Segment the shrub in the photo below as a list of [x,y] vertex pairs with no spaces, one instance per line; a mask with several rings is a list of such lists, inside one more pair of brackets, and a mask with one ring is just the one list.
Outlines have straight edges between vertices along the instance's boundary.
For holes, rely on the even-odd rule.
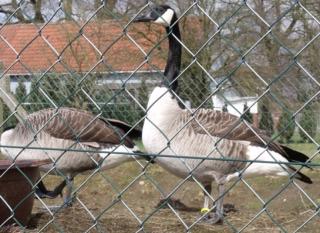
[[[18,121],[15,115],[11,115],[12,113],[8,106],[1,100],[2,109],[1,110],[3,111],[2,114],[3,119],[2,120],[6,122],[2,122],[3,124],[3,129],[7,129],[6,128],[15,126],[18,122]],[[21,79],[18,82],[18,87],[17,85],[15,96],[18,102],[18,104],[23,104],[21,103],[25,102],[26,92],[26,87]]]
[[277,130],[280,134],[280,141],[282,142],[289,143],[294,133],[295,128],[295,124],[294,123],[291,119],[291,115],[290,112],[283,110],[281,115],[280,118]]
[[271,113],[266,105],[267,104],[262,104],[260,111],[261,117],[259,123],[259,128],[266,131],[266,133],[270,136],[272,136],[273,132],[273,126],[274,124],[273,119]]
[[26,93],[26,87],[22,80],[19,80],[18,83],[18,88],[17,86],[15,95],[18,102],[21,103],[25,101]]
[[111,104],[106,106],[103,110],[103,116],[107,118],[112,118],[124,121],[132,125],[136,123],[143,115],[143,111],[138,109],[137,108],[137,107],[132,104],[128,104],[130,103],[126,104]]
[[227,106],[226,102],[222,108],[223,113],[224,112],[228,112],[228,104]]
[[[314,138],[316,134],[316,127],[317,127],[315,114],[314,112],[309,105],[307,106],[306,106],[302,112],[302,114],[299,124],[300,122],[301,127],[308,133],[310,137]],[[311,142],[310,138],[300,129],[299,130],[299,134],[301,138],[302,142]]]
[[244,104],[243,112],[248,111],[242,115],[243,119],[252,124],[253,122],[253,116],[250,112],[250,110],[247,111],[248,107],[247,104]]
[[1,99],[0,102],[1,102],[0,104],[2,105],[3,109],[2,108],[3,114],[3,121],[5,121],[6,122],[2,122],[3,126],[2,130],[3,129],[7,129],[6,128],[15,126],[18,122],[17,118],[13,115],[11,115],[12,113],[9,108],[8,108],[6,104],[5,105]]
[[[102,112],[102,116],[109,118],[115,118],[131,124],[135,124],[140,119],[144,116],[143,110],[139,107],[125,90],[119,89],[115,90],[110,88],[106,85],[96,85],[96,76],[89,77],[79,84],[81,77],[76,75],[70,76],[66,75],[66,76],[55,74],[48,74],[40,78],[34,77],[33,76],[31,84],[31,91],[28,95],[24,94],[24,90],[20,86],[19,97],[17,95],[18,100],[28,103],[25,107],[29,113],[45,108],[53,107],[53,103],[57,106],[73,107],[75,108],[87,110],[95,114]],[[148,96],[147,84],[143,79],[141,85],[139,88],[136,98],[141,102],[143,102],[143,106],[146,107]],[[85,93],[89,93],[90,97],[89,99]]]

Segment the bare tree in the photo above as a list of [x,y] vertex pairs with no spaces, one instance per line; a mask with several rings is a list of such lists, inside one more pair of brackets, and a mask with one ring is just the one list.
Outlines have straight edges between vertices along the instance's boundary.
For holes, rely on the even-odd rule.
[[31,12],[34,16],[33,22],[44,22],[44,18],[43,18],[41,10],[42,4],[42,0],[30,0],[30,2],[23,2],[21,1],[17,2],[17,0],[11,0],[11,2],[2,4],[0,2],[0,13],[4,14],[5,15],[7,19],[8,18],[12,15],[17,22],[25,23],[33,21],[32,20],[32,19],[28,17],[28,16],[30,12],[26,12],[28,11],[26,5],[31,3],[33,7],[33,12]]
[[[250,0],[246,2],[249,7],[237,1],[225,0],[216,1],[200,0],[187,12],[185,11],[195,2],[178,0],[175,2],[179,12],[184,15],[180,22],[183,32],[183,41],[188,49],[192,51],[195,57],[186,50],[184,54],[183,63],[184,68],[190,66],[185,75],[181,76],[181,82],[184,88],[185,98],[198,98],[202,101],[193,101],[195,106],[202,102],[209,94],[206,88],[213,78],[217,81],[226,78],[235,87],[247,95],[261,95],[266,89],[270,88],[270,94],[265,98],[277,99],[281,99],[284,105],[291,107],[295,104],[299,93],[302,89],[313,88],[312,81],[294,61],[294,55],[315,36],[319,26],[305,10],[295,3],[282,0],[276,1]],[[318,43],[312,43],[297,57],[300,63],[307,67],[309,71],[315,74],[319,74],[319,69],[317,65],[317,57],[319,57]],[[310,1],[307,6],[316,14],[319,7],[315,1]],[[194,77],[199,81],[193,82]],[[227,85],[223,83],[219,86]]]
[[41,10],[42,4],[42,0],[31,0],[32,5],[33,3],[35,15],[34,20],[37,22],[43,22],[45,21],[42,15]]
[[64,0],[63,3],[63,8],[65,16],[65,19],[68,20],[72,19],[73,13],[73,0]]
[[28,21],[26,20],[21,8],[23,7],[19,4],[18,4],[16,0],[11,0],[11,3],[7,3],[0,5],[0,13],[2,13],[6,15],[8,18],[10,15],[14,15],[15,18],[20,22],[24,22]]
[[98,0],[94,0],[94,8],[97,9],[104,5],[97,13],[97,18],[100,19],[106,19],[114,17],[109,13],[112,12],[115,8],[116,10],[116,6],[117,0],[102,0],[104,1]]

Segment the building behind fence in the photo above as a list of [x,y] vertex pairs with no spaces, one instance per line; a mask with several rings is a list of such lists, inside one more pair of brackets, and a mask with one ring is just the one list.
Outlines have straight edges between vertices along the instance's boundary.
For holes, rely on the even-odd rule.
[[[267,180],[240,178],[230,186],[226,196],[232,200],[246,196],[246,211],[230,216],[222,227],[204,226],[200,223],[198,213],[180,211],[179,206],[167,200],[157,206],[155,202],[161,197],[177,195],[196,207],[201,205],[203,187],[199,184],[185,185],[185,181],[169,175],[154,163],[137,161],[134,165],[123,166],[114,173],[107,171],[85,174],[76,183],[75,195],[76,204],[71,213],[66,210],[50,211],[47,207],[50,203],[36,198],[37,207],[44,207],[44,217],[34,211],[35,231],[48,232],[101,232],[179,232],[183,231],[208,232],[246,232],[318,232],[320,209],[318,155],[319,148],[320,112],[319,106],[320,76],[319,62],[320,50],[320,4],[316,1],[213,1],[209,0],[143,1],[101,0],[87,1],[0,1],[0,107],[1,131],[23,121],[27,114],[46,108],[70,107],[89,111],[97,116],[122,120],[141,129],[146,116],[148,97],[153,88],[163,82],[168,49],[166,31],[158,25],[133,24],[132,20],[137,14],[155,4],[166,2],[177,10],[183,38],[182,72],[178,79],[180,85],[177,92],[188,109],[201,107],[228,112],[266,131],[274,141],[286,143],[311,157],[311,165],[314,170],[306,172],[314,179],[314,186],[305,186],[291,179]],[[15,225],[9,227],[0,222],[0,232],[11,228],[26,229],[13,217],[16,209],[10,206],[11,220]],[[288,211],[279,210],[281,205],[285,205]],[[33,195],[35,184],[31,184],[32,189],[29,195]],[[0,201],[6,203],[5,197],[1,194]],[[53,181],[45,174],[42,179]],[[300,170],[304,166],[292,163]]]

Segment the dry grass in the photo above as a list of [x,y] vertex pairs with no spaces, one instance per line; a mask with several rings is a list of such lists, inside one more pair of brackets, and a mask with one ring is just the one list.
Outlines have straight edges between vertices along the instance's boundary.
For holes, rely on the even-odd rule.
[[[33,212],[34,216],[27,232],[36,232],[45,227],[42,232],[84,232],[95,224],[97,225],[88,232],[136,232],[139,228],[139,222],[128,210],[125,205],[133,211],[140,220],[146,219],[154,210],[161,197],[160,193],[148,179],[144,176],[138,180],[118,199],[116,191],[112,187],[105,179],[102,174],[110,179],[118,190],[124,189],[141,171],[137,163],[129,163],[95,176],[79,190],[74,205],[69,208],[64,208],[53,216],[44,211],[41,202],[36,200]],[[224,225],[210,225],[202,222],[193,227],[191,232],[233,232],[232,227],[239,230],[248,223],[263,209],[263,205],[243,183],[238,183],[227,195],[226,202],[235,204],[238,212],[228,214]],[[267,209],[277,223],[282,225],[286,231],[292,232],[311,217],[314,212],[312,205],[294,185],[290,185],[268,205]],[[181,232],[185,231],[182,224],[174,213],[169,209],[161,209],[146,221],[144,225],[145,232]],[[246,179],[262,199],[266,201],[272,197],[283,187],[287,180],[286,178],[264,178]],[[202,204],[202,193],[195,183],[187,182],[177,191],[174,197],[179,199],[189,206],[199,210]],[[180,180],[164,171],[155,164],[146,171],[147,175],[153,177],[159,186],[163,188],[165,193],[169,193]],[[244,232],[279,232],[279,228],[272,222],[265,211],[246,228]],[[315,185],[298,184],[319,204],[319,185],[320,180],[319,171],[312,171],[307,173],[314,179]],[[200,212],[176,211],[186,224],[190,225],[199,218]],[[319,215],[302,228],[300,232],[320,232],[319,226],[320,222]],[[61,180],[56,177],[49,177],[44,181],[51,186]],[[47,205],[60,204],[63,200],[59,198],[54,200],[44,200]],[[86,174],[76,177],[76,188],[85,180]],[[93,216],[100,216],[96,223],[84,207],[84,204]],[[111,203],[115,204],[110,207]],[[115,200],[122,200],[117,202]]]
[[[180,180],[156,165],[151,165],[146,169],[146,173],[134,182],[134,179],[143,171],[135,161],[108,171],[101,172],[93,176],[90,181],[82,185],[89,174],[76,176],[75,187],[79,189],[73,206],[61,210],[53,215],[49,214],[39,200],[35,200],[35,205],[33,211],[33,217],[27,229],[21,230],[28,232],[37,232],[42,229],[42,232],[66,232],[70,233],[77,232],[137,232],[140,228],[137,216],[141,221],[145,220],[143,231],[156,233],[173,232],[185,232],[185,228],[171,209],[161,209],[148,218],[155,209],[161,197],[160,193],[152,182],[146,177],[151,177],[162,190],[166,194],[170,193]],[[225,202],[234,204],[239,211],[227,214],[224,225],[212,225],[201,222],[192,228],[192,232],[212,232],[221,233],[234,232],[234,229],[240,230],[250,222],[243,232],[281,232],[275,223],[280,223],[286,232],[293,232],[315,213],[315,209],[312,204],[296,186],[291,184],[272,200],[266,207],[267,212],[262,211],[264,207],[260,200],[255,196],[243,182],[239,182],[226,196]],[[260,177],[245,180],[256,192],[266,202],[275,196],[287,184],[287,178]],[[202,206],[203,196],[199,187],[194,183],[186,181],[173,196],[190,207],[197,210]],[[314,185],[308,185],[300,182],[296,182],[319,206],[320,202],[319,184],[320,180],[320,170],[302,170],[313,179]],[[200,217],[199,211],[177,211],[179,215],[187,225],[190,225]],[[305,225],[299,232],[319,232],[320,219],[318,215]],[[54,176],[45,177],[45,183],[51,188],[62,179]],[[62,203],[62,198],[51,200],[44,199],[45,205],[58,205]],[[133,183],[119,198],[116,190],[120,191],[126,188],[132,181]],[[127,210],[126,206],[135,213],[136,217]],[[10,232],[19,232],[15,227]],[[271,220],[268,214],[272,216],[275,222]],[[213,195],[217,193],[214,188]],[[256,215],[261,211],[260,216]]]

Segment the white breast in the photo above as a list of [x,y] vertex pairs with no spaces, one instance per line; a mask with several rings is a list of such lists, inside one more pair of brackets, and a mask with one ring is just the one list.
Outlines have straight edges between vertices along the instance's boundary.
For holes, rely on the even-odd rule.
[[148,102],[147,111],[147,116],[144,122],[142,134],[142,138],[144,146],[149,153],[158,153],[165,149],[168,141],[167,138],[167,128],[169,124],[173,121],[180,109],[175,99],[173,99],[167,88],[163,87],[156,87],[151,94]]
[[87,146],[76,143],[76,145],[73,141],[55,138],[43,132],[39,133],[35,139],[31,134],[27,134],[22,136],[17,134],[13,129],[5,132],[1,135],[1,153],[9,158],[21,160],[50,160],[56,162],[42,167],[41,166],[41,170],[46,171],[50,170],[53,166],[63,173],[67,174],[68,171],[75,170],[90,161],[89,156],[92,156],[94,153],[83,152],[79,151],[67,151],[64,149],[88,150]]
[[[185,145],[198,144],[198,139],[196,140],[182,136],[180,138],[172,139],[180,127],[179,125],[174,126],[172,124],[183,110],[179,107],[177,102],[168,91],[168,89],[164,87],[156,87],[153,91],[149,99],[147,113],[147,117],[144,122],[142,134],[142,138],[144,146],[147,152],[153,154],[161,154],[174,156],[178,154],[189,155],[196,154],[203,155],[211,148],[202,148],[198,146],[194,147],[196,151],[190,151]],[[160,166],[179,177],[183,178],[189,175],[190,170],[198,164],[202,160],[192,159],[170,158],[158,156],[156,161]],[[199,176],[207,176],[206,169],[199,172]],[[198,172],[196,170],[193,174],[197,176]],[[170,141],[170,147],[167,146]],[[208,166],[208,171],[210,170]]]

